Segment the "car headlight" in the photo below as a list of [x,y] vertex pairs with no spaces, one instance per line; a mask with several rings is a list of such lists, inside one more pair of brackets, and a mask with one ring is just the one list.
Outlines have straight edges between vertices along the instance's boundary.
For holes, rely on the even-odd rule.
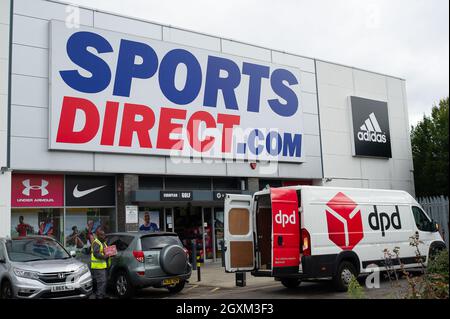
[[81,276],[89,272],[89,267],[87,265],[83,264],[78,270],[77,273],[80,277]]
[[30,271],[17,268],[14,268],[14,274],[19,277],[31,279],[39,279],[39,275],[40,275],[38,272]]

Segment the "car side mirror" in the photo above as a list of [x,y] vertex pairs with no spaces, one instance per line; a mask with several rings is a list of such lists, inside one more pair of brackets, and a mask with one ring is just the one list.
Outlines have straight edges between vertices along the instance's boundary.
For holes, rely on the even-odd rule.
[[70,256],[74,258],[78,255],[77,254],[76,251],[70,251]]
[[6,259],[3,257],[1,258],[0,259],[0,264],[5,264],[6,263]]

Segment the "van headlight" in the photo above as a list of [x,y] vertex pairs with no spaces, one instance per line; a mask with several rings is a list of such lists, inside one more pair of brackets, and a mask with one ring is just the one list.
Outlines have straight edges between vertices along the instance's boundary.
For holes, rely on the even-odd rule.
[[89,272],[89,267],[87,265],[83,264],[78,270],[77,273],[80,277],[81,276]]
[[19,277],[31,279],[39,279],[39,275],[40,275],[38,272],[30,271],[17,268],[14,268],[13,270],[15,275]]

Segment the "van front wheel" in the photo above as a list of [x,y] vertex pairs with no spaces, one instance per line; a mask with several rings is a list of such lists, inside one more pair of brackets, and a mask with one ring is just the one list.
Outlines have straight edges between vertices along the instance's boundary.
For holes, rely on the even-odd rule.
[[333,278],[333,280],[336,290],[342,292],[346,292],[348,289],[349,284],[352,279],[352,277],[356,277],[357,276],[356,271],[354,266],[351,262],[345,261],[344,261],[339,264],[336,274]]
[[281,283],[287,288],[292,289],[296,288],[300,285],[301,281],[299,279],[293,278],[284,278],[286,279],[281,279]]

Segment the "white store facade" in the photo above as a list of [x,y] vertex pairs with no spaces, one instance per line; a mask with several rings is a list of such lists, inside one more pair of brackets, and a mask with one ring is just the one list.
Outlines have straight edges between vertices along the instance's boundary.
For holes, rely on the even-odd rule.
[[[52,235],[67,244],[68,237],[75,227],[81,232],[101,225],[111,231],[136,230],[148,215],[159,229],[176,231],[187,241],[199,238],[208,260],[220,257],[220,241],[223,235],[223,193],[254,193],[267,185],[278,186],[300,184],[406,190],[414,196],[413,167],[405,83],[403,79],[178,28],[86,8],[75,10],[62,2],[41,0],[0,0],[0,167],[0,236],[13,236],[25,231],[16,229],[20,216],[33,228],[32,232]],[[127,206],[138,209],[138,221],[127,221]],[[67,19],[74,11],[79,19],[79,26]],[[99,192],[82,196],[84,191],[94,189]]]

